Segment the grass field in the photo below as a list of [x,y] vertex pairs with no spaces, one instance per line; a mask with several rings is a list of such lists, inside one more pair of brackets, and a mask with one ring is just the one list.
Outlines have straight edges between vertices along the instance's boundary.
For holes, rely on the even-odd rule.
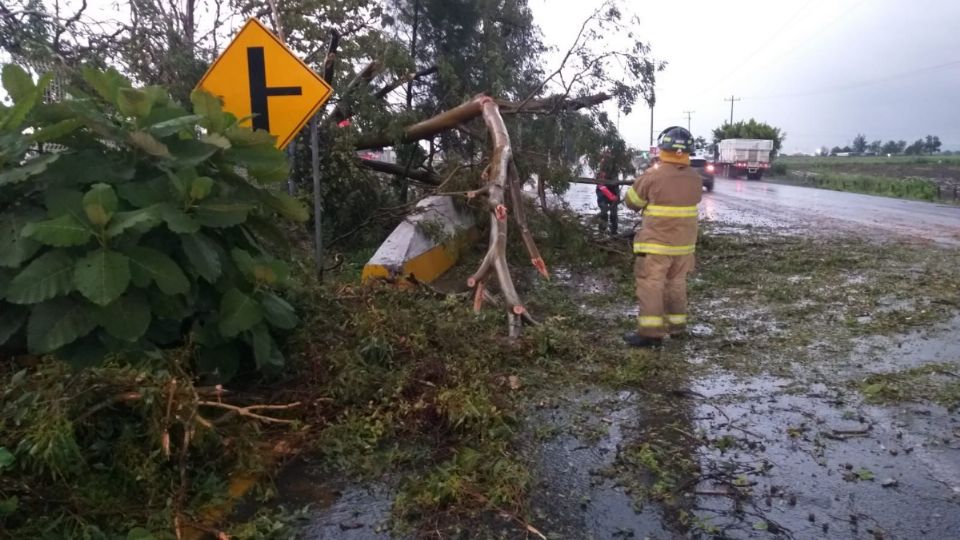
[[777,160],[777,164],[783,171],[782,176],[789,181],[829,189],[867,193],[902,198],[925,200],[960,201],[960,155],[945,156],[807,157],[784,157]]

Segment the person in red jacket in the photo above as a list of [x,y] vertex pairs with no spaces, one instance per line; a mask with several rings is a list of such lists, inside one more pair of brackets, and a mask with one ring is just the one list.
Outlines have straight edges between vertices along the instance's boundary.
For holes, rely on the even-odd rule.
[[618,208],[621,200],[620,195],[620,187],[618,183],[620,174],[616,161],[609,150],[604,150],[599,164],[597,168],[596,179],[598,183],[596,190],[597,201],[600,212],[600,228],[601,232],[609,231],[610,235],[616,235],[618,231]]

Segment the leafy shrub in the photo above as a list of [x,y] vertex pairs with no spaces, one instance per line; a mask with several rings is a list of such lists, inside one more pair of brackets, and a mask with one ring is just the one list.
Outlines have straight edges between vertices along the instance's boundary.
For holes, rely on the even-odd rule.
[[118,72],[85,69],[82,76],[92,92],[71,90],[72,99],[53,104],[41,104],[46,76],[36,86],[27,73],[11,64],[3,68],[3,83],[14,104],[0,109],[0,346],[7,350],[54,355],[77,364],[95,364],[109,356],[121,357],[187,342],[195,347],[194,364],[199,372],[223,381],[238,372],[240,358],[247,353],[261,370],[275,369],[284,363],[273,333],[298,324],[293,308],[277,294],[288,282],[289,268],[268,249],[283,241],[276,226],[279,217],[302,222],[309,216],[297,201],[268,186],[287,177],[287,163],[270,135],[242,127],[234,116],[221,110],[219,99],[200,91],[192,94],[193,115],[172,100],[160,87],[133,88]]
[[788,169],[787,164],[781,161],[777,161],[772,164],[770,169],[770,173],[775,176],[784,176],[788,174]]

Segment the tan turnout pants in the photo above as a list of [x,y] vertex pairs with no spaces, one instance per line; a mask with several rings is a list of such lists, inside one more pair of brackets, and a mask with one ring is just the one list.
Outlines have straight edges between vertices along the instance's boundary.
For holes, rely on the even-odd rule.
[[636,257],[634,269],[636,284],[636,292],[639,303],[639,314],[638,318],[639,334],[646,337],[661,338],[670,333],[679,333],[685,331],[687,320],[687,304],[686,281],[687,275],[693,270],[695,259],[693,254],[677,256],[647,254]]

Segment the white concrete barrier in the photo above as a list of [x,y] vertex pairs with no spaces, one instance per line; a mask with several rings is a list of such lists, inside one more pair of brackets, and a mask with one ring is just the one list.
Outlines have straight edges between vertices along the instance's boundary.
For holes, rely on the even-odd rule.
[[435,280],[455,264],[463,247],[477,239],[477,227],[473,215],[465,209],[458,209],[451,196],[430,196],[418,202],[414,211],[402,221],[384,242],[365,266],[362,273],[362,281],[383,278],[394,280],[412,275],[419,281],[429,283]]

